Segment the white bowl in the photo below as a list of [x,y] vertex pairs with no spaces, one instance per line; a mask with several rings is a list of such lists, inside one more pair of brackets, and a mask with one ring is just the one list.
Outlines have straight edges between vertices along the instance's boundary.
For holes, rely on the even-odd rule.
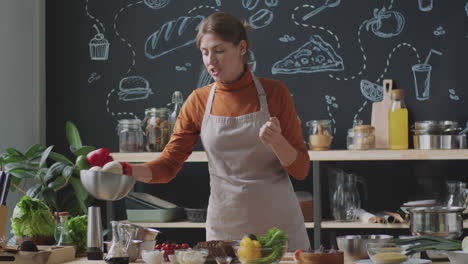
[[449,259],[451,264],[467,264],[468,262],[468,252],[460,251],[447,251],[446,253]]
[[84,170],[80,170],[80,178],[83,185],[86,190],[94,197],[101,200],[109,200],[111,201],[118,200],[124,197],[132,190],[135,183],[135,178],[133,177],[121,174],[116,174],[107,172]]

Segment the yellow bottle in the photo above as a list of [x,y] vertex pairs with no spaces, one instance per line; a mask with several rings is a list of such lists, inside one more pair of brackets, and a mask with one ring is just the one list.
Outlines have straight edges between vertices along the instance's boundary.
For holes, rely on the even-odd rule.
[[408,111],[405,105],[404,98],[404,90],[399,89],[395,89],[391,91],[391,98],[392,102],[389,111],[388,121],[389,135],[389,149],[408,149]]

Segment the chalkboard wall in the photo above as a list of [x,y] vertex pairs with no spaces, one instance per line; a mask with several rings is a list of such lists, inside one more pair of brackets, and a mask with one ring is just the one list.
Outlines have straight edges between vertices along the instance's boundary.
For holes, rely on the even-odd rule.
[[[381,99],[381,87],[383,79],[393,79],[398,88],[405,90],[411,120],[457,120],[464,123],[468,118],[467,96],[468,92],[468,4],[466,0],[437,1],[427,0],[373,0],[346,1],[342,0],[211,0],[199,1],[189,0],[47,0],[47,143],[56,145],[57,150],[65,151],[67,147],[64,134],[64,121],[71,120],[78,126],[85,144],[109,148],[118,152],[118,137],[115,129],[118,119],[143,118],[145,108],[166,106],[175,90],[181,91],[185,98],[197,87],[210,82],[203,70],[200,53],[194,43],[196,26],[200,20],[215,11],[227,11],[250,23],[251,66],[257,76],[282,80],[293,94],[299,115],[303,122],[314,119],[332,119],[334,126],[333,149],[346,149],[346,132],[356,118],[370,124],[371,103]],[[177,179],[163,188],[154,186],[147,187],[164,197],[187,204],[198,199],[181,198],[177,188],[199,183],[191,192],[192,197],[208,197],[208,178],[206,164],[187,164]],[[363,174],[375,174],[376,168],[416,166],[416,162],[390,163],[384,166],[382,162],[378,163],[343,164],[339,166],[361,170]],[[412,169],[392,173],[390,181],[414,174]],[[437,162],[433,166],[438,168],[464,166]],[[300,186],[311,189],[311,178]],[[467,175],[457,170],[457,178]],[[443,177],[456,177],[445,173]]]

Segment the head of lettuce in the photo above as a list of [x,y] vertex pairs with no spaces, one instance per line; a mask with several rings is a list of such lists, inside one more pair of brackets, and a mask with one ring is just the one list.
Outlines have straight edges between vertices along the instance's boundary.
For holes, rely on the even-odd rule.
[[27,238],[37,244],[54,244],[54,239],[55,225],[53,217],[48,206],[39,200],[31,198],[27,196],[23,196],[20,201],[16,204],[11,221],[12,223],[12,229],[17,239],[17,244],[25,238]]

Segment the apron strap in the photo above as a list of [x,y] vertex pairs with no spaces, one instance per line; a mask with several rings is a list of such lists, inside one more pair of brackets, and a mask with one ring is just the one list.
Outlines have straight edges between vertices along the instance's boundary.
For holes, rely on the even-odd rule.
[[262,111],[269,115],[270,116],[268,105],[266,97],[266,94],[261,83],[256,76],[252,73],[251,73],[254,82],[258,93],[258,96],[260,104],[260,111]]
[[207,102],[205,107],[204,120],[206,120],[209,116],[211,113],[212,104],[214,97],[214,96],[216,89],[217,83],[215,82],[212,87],[210,91],[209,98],[208,96]]

